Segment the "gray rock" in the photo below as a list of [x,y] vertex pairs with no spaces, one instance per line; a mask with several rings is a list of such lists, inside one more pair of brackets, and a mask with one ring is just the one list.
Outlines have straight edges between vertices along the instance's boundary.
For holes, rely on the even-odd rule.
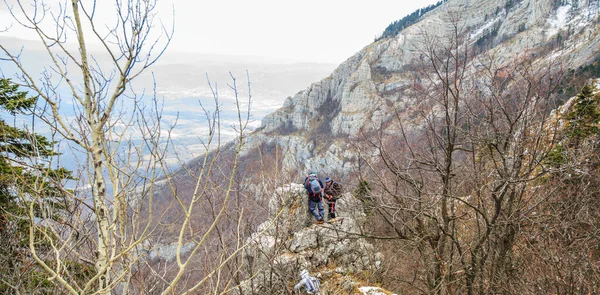
[[[418,103],[418,97],[410,91],[415,81],[410,65],[420,60],[424,35],[442,40],[451,28],[449,15],[453,13],[460,15],[461,27],[468,29],[467,43],[473,44],[484,38],[488,38],[491,45],[490,51],[484,53],[494,54],[499,67],[514,64],[516,58],[533,58],[533,64],[539,66],[559,61],[572,68],[588,64],[600,47],[600,37],[597,20],[600,14],[600,3],[592,0],[581,0],[575,5],[569,0],[561,7],[556,7],[551,0],[531,0],[515,1],[515,6],[505,9],[506,0],[450,0],[425,15],[421,21],[401,31],[397,36],[372,43],[345,61],[328,77],[312,84],[306,89],[285,100],[283,107],[262,119],[262,130],[253,135],[261,139],[256,142],[275,142],[286,150],[284,164],[286,169],[301,171],[324,168],[344,174],[354,170],[349,142],[362,136],[361,132],[368,133],[385,127],[384,134],[398,134],[397,126],[388,123],[395,115],[395,109],[400,112],[408,128],[418,128],[419,121],[411,120],[411,108]],[[549,46],[556,38],[560,33],[565,45],[559,48]],[[345,155],[340,155],[339,150],[344,151]],[[475,68],[471,74],[476,75]]]
[[[275,191],[269,203],[269,219],[259,226],[257,230],[248,240],[251,245],[247,251],[248,262],[253,263],[252,268],[263,270],[256,275],[253,280],[246,281],[242,284],[244,290],[248,290],[252,287],[260,290],[266,274],[280,276],[282,281],[289,276],[296,277],[299,270],[305,268],[310,270],[313,275],[329,275],[333,272],[340,273],[357,273],[367,270],[376,270],[379,266],[383,255],[375,252],[374,247],[361,236],[360,222],[364,219],[365,214],[362,210],[361,202],[350,194],[346,194],[338,201],[340,213],[339,221],[319,225],[313,224],[313,217],[307,214],[308,210],[307,196],[302,184],[290,184]],[[335,269],[328,268],[329,265],[337,265]]]

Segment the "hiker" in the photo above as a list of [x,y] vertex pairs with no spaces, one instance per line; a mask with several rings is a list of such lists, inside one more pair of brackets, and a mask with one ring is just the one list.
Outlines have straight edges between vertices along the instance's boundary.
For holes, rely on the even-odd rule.
[[300,274],[301,278],[300,282],[294,286],[294,290],[298,290],[304,285],[307,294],[318,294],[319,289],[320,285],[320,281],[316,278],[309,275],[309,272],[305,269],[303,269]]
[[324,190],[326,202],[328,205],[329,220],[332,220],[336,218],[335,209],[336,211],[336,202],[342,194],[342,187],[339,183],[328,177],[326,177],[325,182],[325,186]]
[[317,176],[316,172],[312,172],[304,179],[304,186],[307,191],[309,202],[309,210],[313,215],[316,219],[315,223],[320,224],[324,223],[324,210],[322,201],[323,191],[324,186],[321,180]]

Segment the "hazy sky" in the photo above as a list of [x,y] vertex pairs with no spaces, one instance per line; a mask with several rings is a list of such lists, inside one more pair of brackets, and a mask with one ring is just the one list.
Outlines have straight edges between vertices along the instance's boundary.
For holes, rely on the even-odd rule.
[[[274,0],[159,0],[161,20],[167,24],[171,22],[173,7],[175,18],[175,34],[168,52],[182,51],[214,54],[262,56],[279,59],[313,62],[325,62],[339,64],[370,43],[391,23],[418,9],[437,2],[437,0],[417,0],[413,1],[399,0],[344,1],[340,0],[308,0],[296,1]],[[0,26],[6,27],[10,18],[6,12],[5,4],[0,3]],[[14,24],[9,33],[0,33],[0,36],[27,36]],[[114,1],[105,0],[99,1],[105,10],[110,10]],[[52,0],[48,3],[59,3]]]
[[316,61],[340,63],[370,43],[391,23],[418,9],[437,2],[437,0],[375,0],[365,1],[331,0],[307,0],[297,1],[275,0],[229,0],[209,1],[175,0],[176,30],[172,49],[181,50],[191,50],[206,53],[220,53],[224,54],[265,56],[287,58],[305,61]]

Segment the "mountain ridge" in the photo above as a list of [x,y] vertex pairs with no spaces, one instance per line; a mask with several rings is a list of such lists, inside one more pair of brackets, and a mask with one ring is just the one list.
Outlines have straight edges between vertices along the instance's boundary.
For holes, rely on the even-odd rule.
[[[471,6],[468,0],[449,1],[431,11],[419,22],[405,29],[394,37],[372,43],[340,65],[329,77],[311,84],[307,89],[287,98],[282,107],[264,118],[259,129],[253,135],[253,141],[272,141],[279,131],[284,136],[278,144],[290,149],[289,158],[284,160],[288,163],[302,163],[305,158],[306,164],[297,170],[322,169],[334,165],[334,169],[348,172],[348,168],[335,165],[339,153],[325,149],[325,154],[313,154],[308,151],[316,146],[310,139],[315,132],[323,132],[322,141],[332,136],[331,145],[336,145],[336,139],[342,137],[357,138],[361,131],[376,130],[368,124],[379,125],[390,119],[391,113],[384,106],[391,105],[402,112],[415,102],[410,93],[414,79],[407,70],[418,54],[419,37],[440,32],[440,23],[447,23],[446,15],[456,13],[467,19],[462,26],[473,32],[468,41],[473,44],[491,34],[485,27],[487,22],[500,22],[490,44],[497,44],[490,48],[501,64],[511,63],[513,55],[527,52],[532,56],[537,55],[536,62],[541,64],[553,59],[562,58],[564,63],[573,68],[590,63],[599,54],[600,36],[588,24],[597,23],[598,9],[593,2],[589,1],[590,10],[584,10],[582,3],[577,10],[573,10],[561,24],[575,26],[582,31],[572,35],[571,42],[562,48],[554,49],[542,56],[560,32],[551,21],[561,16],[558,7],[553,8],[552,1],[517,1],[498,12],[498,7],[504,7],[504,1],[480,1]],[[594,10],[596,19],[584,19],[577,16],[577,12]],[[297,137],[289,134],[293,131],[306,131],[304,135]],[[479,13],[479,17],[472,19],[466,17]],[[343,150],[348,147],[338,146],[333,150]],[[493,14],[494,20],[488,20]],[[522,20],[516,24],[515,19]],[[584,15],[594,15],[590,12]]]
[[[286,98],[282,106],[262,119],[260,127],[242,137],[244,147],[236,154],[234,141],[224,147],[224,162],[230,163],[234,155],[240,155],[239,192],[262,208],[272,200],[271,192],[286,183],[300,183],[308,171],[315,171],[321,176],[331,176],[344,184],[349,192],[360,183],[363,189],[370,192],[369,181],[379,182],[380,207],[370,208],[383,216],[372,215],[364,229],[385,232],[383,240],[392,240],[405,247],[396,252],[384,246],[376,249],[385,251],[388,276],[410,276],[419,283],[407,283],[412,290],[437,290],[440,280],[450,279],[444,294],[451,294],[455,277],[466,281],[460,290],[490,290],[488,286],[474,286],[469,283],[486,277],[469,274],[478,262],[479,241],[508,245],[501,253],[486,252],[491,271],[499,264],[506,265],[497,272],[508,277],[520,270],[507,261],[519,235],[515,234],[512,222],[524,222],[515,226],[528,226],[524,221],[504,220],[534,210],[518,207],[528,202],[506,205],[505,189],[510,191],[510,198],[523,197],[522,179],[546,180],[530,172],[546,169],[536,156],[557,151],[540,150],[532,156],[526,143],[520,144],[519,139],[528,140],[521,128],[532,121],[521,122],[519,118],[538,119],[535,112],[542,108],[541,117],[545,119],[561,104],[542,106],[538,104],[566,101],[570,96],[561,89],[560,81],[574,82],[576,76],[568,70],[588,65],[600,57],[600,7],[593,1],[548,1],[450,0],[430,12],[420,21],[402,30],[398,35],[371,43],[339,65],[329,76]],[[498,102],[499,113],[506,116],[507,122],[483,122],[473,134],[466,122],[455,126],[458,136],[473,136],[452,147],[459,160],[473,156],[472,171],[455,163],[450,151],[450,164],[443,166],[445,157],[449,131],[438,131],[452,112],[476,120],[483,120],[476,111]],[[467,248],[461,261],[439,259],[444,238],[454,237],[445,243]],[[452,66],[464,65],[458,70],[443,68],[441,82],[428,75],[449,60]],[[463,222],[460,226],[478,228],[472,231],[453,228],[460,233],[454,236],[444,226],[452,222]],[[467,189],[463,183],[480,181],[484,182],[476,193]],[[262,223],[273,209],[264,209],[254,221]],[[461,91],[455,106],[443,100],[453,98],[454,90]],[[403,259],[410,260],[411,268],[393,265]],[[437,206],[446,206],[447,202],[455,202],[450,213]],[[188,169],[200,169],[199,161],[190,161]],[[534,169],[520,171],[523,159]],[[443,61],[441,53],[460,53]],[[440,189],[450,182],[455,193]],[[415,181],[412,168],[421,172],[421,178]],[[550,140],[540,127],[540,141]],[[464,173],[457,182],[455,170]],[[514,205],[515,211],[505,212],[506,208]],[[483,195],[479,204],[471,200]],[[273,266],[257,263],[257,268]],[[426,68],[424,60],[434,61]],[[519,112],[514,119],[509,111]],[[532,203],[543,202],[533,197]]]

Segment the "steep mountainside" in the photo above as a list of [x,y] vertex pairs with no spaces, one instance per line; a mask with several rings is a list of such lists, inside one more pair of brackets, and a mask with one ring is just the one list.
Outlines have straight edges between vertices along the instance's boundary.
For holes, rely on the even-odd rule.
[[336,171],[345,174],[357,169],[351,149],[351,141],[361,137],[361,132],[385,131],[387,122],[396,116],[396,110],[408,122],[419,98],[413,90],[420,78],[414,68],[427,49],[426,38],[440,38],[449,34],[455,29],[462,32],[465,44],[473,47],[473,59],[493,56],[498,69],[510,65],[519,59],[528,58],[534,64],[541,67],[551,62],[561,64],[565,68],[575,69],[593,62],[600,54],[599,3],[593,0],[579,1],[557,1],[553,0],[531,1],[526,0],[516,1],[492,0],[475,1],[465,0],[451,0],[425,15],[420,22],[401,31],[397,36],[372,43],[340,65],[330,76],[311,85],[307,89],[287,98],[283,107],[263,119],[261,129],[253,134],[246,149],[249,153],[262,144],[277,146],[283,151],[283,167],[295,171],[320,170],[329,172]]
[[[424,15],[421,20],[392,37],[375,41],[340,65],[331,75],[286,99],[282,107],[264,118],[260,128],[244,137],[239,154],[233,141],[208,157],[192,161],[175,178],[179,197],[197,191],[197,186],[227,188],[227,197],[236,190],[226,210],[240,212],[240,218],[227,221],[224,232],[246,237],[252,235],[256,243],[239,263],[250,265],[249,273],[231,267],[243,294],[278,294],[278,286],[290,289],[297,271],[304,267],[327,277],[328,287],[339,287],[330,280],[349,274],[350,280],[372,280],[392,290],[414,294],[535,294],[580,288],[582,294],[599,289],[589,284],[599,277],[597,235],[586,235],[586,230],[597,230],[596,189],[597,161],[585,159],[598,151],[597,130],[597,97],[590,88],[582,96],[568,119],[551,120],[553,112],[590,78],[598,78],[600,51],[600,3],[595,0],[480,0],[449,0]],[[341,180],[347,192],[358,191],[370,217],[356,223],[364,239],[383,255],[380,269],[370,269],[367,264],[353,269],[344,255],[318,244],[319,239],[328,240],[328,234],[358,234],[354,228],[340,228],[332,232],[316,228],[300,229],[293,224],[302,219],[295,210],[302,207],[270,202],[275,188],[301,181],[309,170]],[[223,200],[216,192],[194,218],[192,228],[208,224]],[[280,226],[262,236],[255,236],[278,209],[284,209]],[[570,195],[583,196],[575,207],[569,202]],[[586,173],[577,172],[581,163],[589,166]],[[200,175],[198,182],[190,181],[188,174]],[[227,245],[230,240],[219,235],[220,242]],[[580,281],[565,282],[571,274]],[[204,179],[204,168],[214,172]],[[231,186],[218,186],[227,178]],[[564,226],[561,221],[568,220],[574,226]],[[548,252],[542,258],[535,256],[542,251]],[[575,125],[563,133],[561,127]],[[247,277],[256,274],[258,283]],[[565,251],[565,244],[576,248]],[[271,293],[261,292],[266,285]]]

